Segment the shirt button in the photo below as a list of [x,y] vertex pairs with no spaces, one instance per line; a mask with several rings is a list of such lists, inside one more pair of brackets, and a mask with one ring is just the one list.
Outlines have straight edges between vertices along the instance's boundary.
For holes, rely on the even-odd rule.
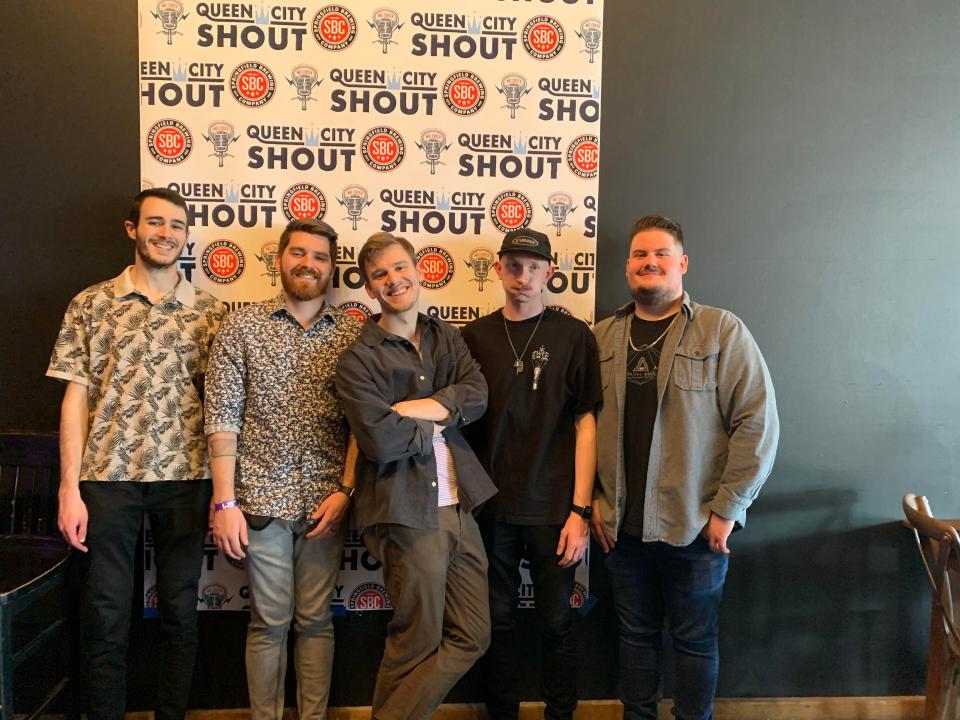
[[431,483],[432,487],[436,487],[437,485],[437,483],[435,482],[433,482]]
[[424,381],[425,380],[425,376],[422,375],[418,377],[420,381]]

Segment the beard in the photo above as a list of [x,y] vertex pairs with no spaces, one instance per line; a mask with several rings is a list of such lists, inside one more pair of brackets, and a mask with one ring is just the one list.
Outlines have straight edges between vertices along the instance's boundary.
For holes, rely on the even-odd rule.
[[[281,280],[284,291],[290,297],[296,300],[304,302],[316,299],[324,296],[329,282],[329,277],[325,279],[318,275],[308,273],[306,278],[298,278],[296,274],[283,272],[281,275]],[[316,278],[316,282],[313,281],[309,278]]]
[[656,286],[646,286],[636,287],[631,289],[631,295],[635,303],[640,306],[656,306],[663,305],[674,300],[677,294],[668,287],[664,285],[658,285]]

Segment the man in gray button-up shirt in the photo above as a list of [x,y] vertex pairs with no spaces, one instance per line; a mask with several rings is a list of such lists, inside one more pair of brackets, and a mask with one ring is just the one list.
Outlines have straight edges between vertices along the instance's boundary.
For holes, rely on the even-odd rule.
[[494,495],[497,490],[462,435],[461,427],[483,415],[487,401],[487,384],[458,331],[447,323],[418,313],[419,275],[414,249],[407,239],[379,232],[369,238],[359,253],[359,264],[369,296],[378,301],[382,312],[366,322],[358,341],[341,356],[335,381],[359,449],[355,519],[367,547],[383,565],[384,581],[394,611],[372,701],[373,717],[379,720],[427,720],[452,687],[488,648],[490,632],[486,557],[476,521],[470,511]]
[[696,304],[682,289],[687,263],[680,224],[656,214],[640,219],[633,227],[625,277],[634,300],[594,327],[600,353],[604,405],[598,417],[598,477],[594,493],[593,535],[607,555],[620,627],[621,691],[625,720],[655,719],[660,680],[661,629],[666,620],[676,656],[675,712],[680,719],[711,718],[718,668],[718,610],[730,552],[727,543],[731,530],[745,523],[745,514],[771,471],[780,432],[772,382],[760,351],[742,321],[726,310]]

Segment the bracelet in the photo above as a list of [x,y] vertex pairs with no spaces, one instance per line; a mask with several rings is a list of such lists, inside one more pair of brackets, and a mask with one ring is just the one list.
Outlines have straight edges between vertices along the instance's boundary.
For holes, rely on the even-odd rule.
[[214,510],[217,511],[223,510],[229,508],[235,507],[238,505],[238,501],[234,498],[235,499],[230,499],[223,502],[217,503],[214,506]]

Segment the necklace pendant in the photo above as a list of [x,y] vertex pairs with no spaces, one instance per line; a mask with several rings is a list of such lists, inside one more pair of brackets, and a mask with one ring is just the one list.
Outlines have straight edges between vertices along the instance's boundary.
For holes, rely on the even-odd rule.
[[513,366],[516,370],[516,374],[519,375],[523,372],[524,366],[523,360],[517,358],[513,364]]

